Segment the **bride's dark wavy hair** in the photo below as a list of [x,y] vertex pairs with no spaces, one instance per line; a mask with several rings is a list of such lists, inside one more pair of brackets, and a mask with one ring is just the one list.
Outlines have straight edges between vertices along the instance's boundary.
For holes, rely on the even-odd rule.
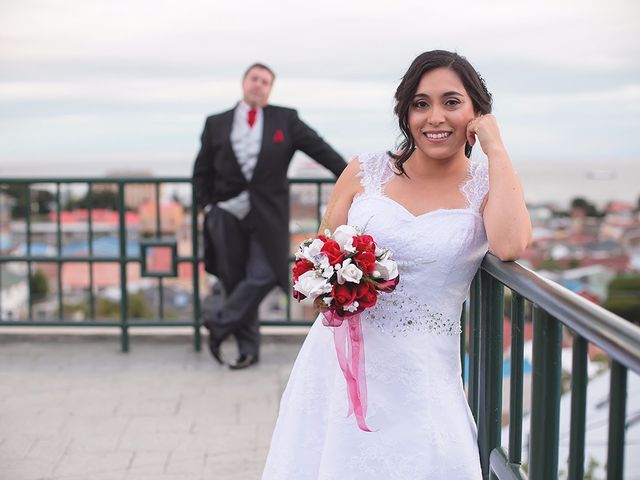
[[[399,154],[389,153],[394,160],[395,166],[402,174],[406,175],[403,165],[416,148],[415,141],[411,134],[408,122],[409,111],[420,81],[424,74],[433,69],[443,67],[451,69],[458,75],[471,99],[475,113],[487,114],[492,112],[492,96],[488,91],[484,80],[466,58],[456,53],[442,50],[433,50],[421,54],[414,60],[403,77],[396,91],[394,112],[398,118],[402,138],[398,146]],[[472,147],[467,141],[465,148],[465,155],[470,158]]]

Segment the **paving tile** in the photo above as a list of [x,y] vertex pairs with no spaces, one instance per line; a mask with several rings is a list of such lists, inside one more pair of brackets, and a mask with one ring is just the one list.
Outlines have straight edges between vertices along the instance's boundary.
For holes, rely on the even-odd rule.
[[77,453],[65,455],[55,469],[54,476],[56,479],[74,476],[80,478],[123,479],[133,459],[133,453],[127,452],[110,452],[108,453]]
[[[259,480],[268,449],[282,391],[301,342],[263,344],[260,364],[244,371],[234,371],[215,365],[206,351],[194,352],[188,337],[160,341],[132,338],[131,351],[126,354],[120,352],[117,340],[56,336],[49,339],[15,340],[2,336],[0,340],[0,365],[4,366],[0,378],[0,479],[31,480]],[[227,345],[225,351],[231,355],[233,348]]]

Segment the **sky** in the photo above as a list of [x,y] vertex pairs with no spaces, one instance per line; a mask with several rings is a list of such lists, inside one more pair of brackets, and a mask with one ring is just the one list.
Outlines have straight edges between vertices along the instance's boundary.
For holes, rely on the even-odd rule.
[[347,158],[361,152],[385,150],[395,147],[398,132],[392,112],[394,90],[409,64],[421,52],[433,49],[453,50],[467,57],[484,78],[494,98],[494,112],[514,164],[525,170],[539,164],[632,165],[627,174],[640,177],[640,141],[640,2],[632,0],[536,1],[336,1],[302,2],[298,1],[142,0],[0,0],[0,176],[43,175],[101,175],[112,169],[148,170],[158,175],[190,175],[205,116],[231,108],[240,96],[240,79],[245,68],[256,60],[271,65],[277,75],[270,103],[297,108],[301,117]]

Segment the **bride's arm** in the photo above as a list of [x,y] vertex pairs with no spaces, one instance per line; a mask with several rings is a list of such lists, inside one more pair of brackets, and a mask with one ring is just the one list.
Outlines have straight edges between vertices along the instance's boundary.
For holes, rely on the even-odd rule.
[[524,198],[523,190],[510,158],[501,140],[496,120],[493,115],[485,115],[476,119],[470,123],[470,130],[477,135],[481,147],[488,158],[490,190],[483,204],[483,217],[490,251],[504,261],[515,260],[523,254],[531,238],[532,226]]
[[337,180],[328,203],[326,211],[318,231],[319,234],[323,234],[325,229],[333,230],[337,227],[347,223],[349,209],[355,195],[361,191],[360,179],[357,175],[359,171],[360,167],[358,158],[353,158]]

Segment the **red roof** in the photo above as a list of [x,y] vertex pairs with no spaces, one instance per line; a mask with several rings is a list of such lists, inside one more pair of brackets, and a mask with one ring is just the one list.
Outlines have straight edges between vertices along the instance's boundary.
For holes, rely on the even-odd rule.
[[[103,223],[117,225],[119,222],[119,213],[116,211],[104,209],[92,209],[92,219],[93,223]],[[62,224],[80,223],[84,223],[88,222],[89,214],[87,209],[78,209],[76,210],[60,212],[60,220]],[[140,223],[138,213],[126,211],[125,214],[125,222],[127,225]],[[57,221],[57,212],[54,211],[49,213],[49,220],[53,222]]]

